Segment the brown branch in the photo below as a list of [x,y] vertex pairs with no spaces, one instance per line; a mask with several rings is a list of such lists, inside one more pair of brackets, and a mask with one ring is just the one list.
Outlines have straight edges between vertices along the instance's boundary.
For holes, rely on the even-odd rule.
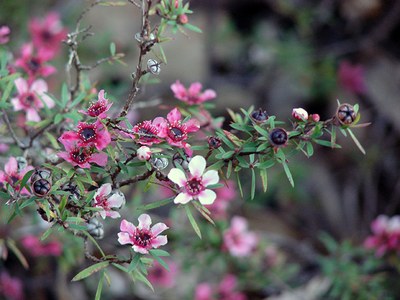
[[145,180],[151,176],[155,171],[154,169],[146,171],[144,174],[138,175],[137,175],[131,178],[120,182],[118,185],[120,187],[141,181]]
[[17,146],[23,150],[27,149],[26,148],[25,144],[20,141],[12,127],[9,120],[7,113],[3,108],[2,110],[3,116],[2,116],[5,123],[13,139],[17,145]]

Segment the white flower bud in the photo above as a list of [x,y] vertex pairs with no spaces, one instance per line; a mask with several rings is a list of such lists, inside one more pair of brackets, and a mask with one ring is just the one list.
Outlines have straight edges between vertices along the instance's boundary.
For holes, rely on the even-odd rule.
[[141,146],[137,151],[137,157],[139,160],[146,161],[150,159],[152,153],[150,148],[146,146]]
[[308,112],[302,108],[294,108],[292,111],[292,117],[300,121],[303,121],[308,119]]

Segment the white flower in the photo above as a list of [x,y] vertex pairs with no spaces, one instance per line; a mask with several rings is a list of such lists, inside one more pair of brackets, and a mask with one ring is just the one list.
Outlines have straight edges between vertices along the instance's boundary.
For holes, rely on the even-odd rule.
[[141,146],[137,151],[137,158],[142,161],[146,161],[150,159],[152,153],[150,148],[146,146]]
[[185,204],[194,199],[199,201],[202,205],[209,205],[213,203],[216,198],[216,192],[206,188],[210,185],[218,183],[219,179],[218,172],[214,170],[210,170],[204,173],[206,166],[206,161],[203,157],[198,155],[192,158],[188,166],[190,173],[187,178],[185,173],[181,169],[175,168],[171,169],[168,175],[169,179],[180,187],[181,191],[174,200],[174,203],[179,204],[177,203]]
[[115,218],[119,218],[120,214],[116,211],[113,210],[113,208],[120,208],[125,201],[125,199],[122,193],[115,193],[109,197],[112,190],[111,184],[109,183],[104,184],[98,189],[93,198],[94,200],[94,207],[101,208],[99,212],[100,216],[104,219],[107,217]]
[[292,116],[296,119],[300,121],[303,121],[308,119],[308,112],[302,108],[294,108],[292,111]]

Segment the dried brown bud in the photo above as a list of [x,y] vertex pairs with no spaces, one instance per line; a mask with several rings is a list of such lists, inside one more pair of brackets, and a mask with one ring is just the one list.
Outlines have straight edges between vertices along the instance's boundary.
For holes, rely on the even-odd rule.
[[286,130],[282,128],[274,128],[269,134],[269,138],[272,145],[276,147],[279,147],[284,146],[287,144],[288,140],[288,135]]
[[338,122],[342,125],[350,125],[356,120],[357,116],[353,106],[349,104],[345,103],[343,104],[341,104],[338,108],[335,117]]
[[220,138],[213,136],[212,136],[208,138],[208,144],[210,149],[215,149],[219,148],[222,144],[222,142]]
[[262,110],[262,108],[258,108],[260,109],[253,111],[250,115],[251,120],[256,123],[259,124],[261,124],[267,121],[269,117],[269,116],[266,111]]

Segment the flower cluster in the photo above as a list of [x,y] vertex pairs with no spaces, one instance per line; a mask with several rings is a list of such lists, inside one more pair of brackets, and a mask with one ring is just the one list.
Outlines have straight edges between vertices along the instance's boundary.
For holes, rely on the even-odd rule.
[[224,246],[229,252],[232,256],[241,257],[245,257],[250,255],[258,243],[258,239],[256,234],[248,230],[248,224],[246,219],[238,216],[234,216],[231,221],[230,227],[224,232],[223,236]]
[[21,191],[20,188],[18,181],[20,181],[24,176],[27,172],[34,169],[33,167],[28,165],[20,167],[16,158],[14,157],[10,157],[7,163],[6,163],[4,167],[4,171],[0,171],[0,189],[4,189],[7,182],[15,191],[20,191],[20,193],[24,195],[28,195],[30,194],[28,190],[24,187]]
[[208,283],[201,283],[196,286],[194,298],[196,300],[246,300],[247,298],[245,294],[241,292],[236,291],[238,283],[237,284],[237,279],[233,274],[228,274],[222,279],[217,288]]
[[384,215],[380,215],[371,223],[371,228],[373,235],[370,236],[365,240],[364,245],[367,249],[374,249],[377,256],[382,256],[386,254],[394,252],[396,253],[400,253],[400,216],[396,216],[390,217]]
[[104,184],[98,189],[93,197],[94,202],[93,206],[100,209],[99,212],[100,216],[104,219],[107,217],[114,218],[119,218],[120,214],[113,209],[120,208],[124,204],[125,200],[123,193],[112,193],[112,187],[110,183]]

